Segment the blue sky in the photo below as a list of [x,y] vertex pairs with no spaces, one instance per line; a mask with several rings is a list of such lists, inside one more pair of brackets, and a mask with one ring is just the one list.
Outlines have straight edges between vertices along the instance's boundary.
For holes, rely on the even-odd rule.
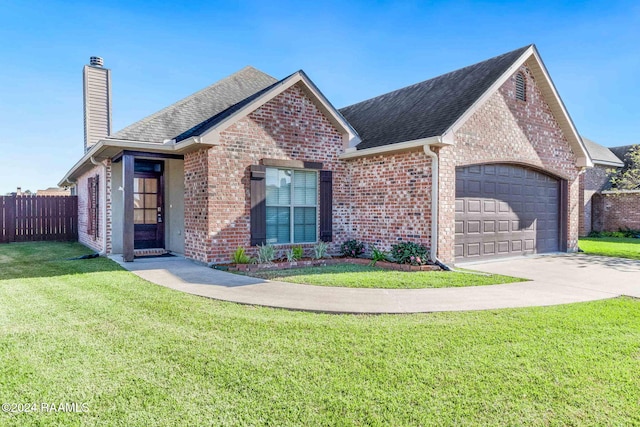
[[81,69],[91,55],[103,56],[106,67],[112,69],[112,86],[114,131],[121,128],[250,64],[280,79],[302,68],[338,108],[471,64],[535,42],[580,133],[606,146],[639,143],[640,51],[640,3],[636,1],[499,2],[485,1],[428,2],[344,1],[327,2],[103,1],[0,1],[0,195],[19,187],[35,190],[55,185],[83,152],[82,92]]

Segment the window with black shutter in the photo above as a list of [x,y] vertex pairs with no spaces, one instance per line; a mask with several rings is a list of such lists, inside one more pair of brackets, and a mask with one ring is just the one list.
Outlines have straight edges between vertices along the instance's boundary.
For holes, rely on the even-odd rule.
[[94,239],[99,238],[99,228],[98,224],[99,210],[99,175],[88,178],[88,189],[87,210],[87,234]]

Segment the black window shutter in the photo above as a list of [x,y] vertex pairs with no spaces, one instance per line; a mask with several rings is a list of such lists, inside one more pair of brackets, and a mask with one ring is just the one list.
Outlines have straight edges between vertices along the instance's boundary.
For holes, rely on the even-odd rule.
[[332,171],[320,171],[320,240],[326,242],[331,242],[332,240]]
[[87,234],[92,237],[94,236],[94,221],[95,211],[94,188],[94,177],[89,177],[87,181],[87,205],[86,216],[87,214],[86,230]]
[[251,176],[250,183],[250,201],[251,205],[250,214],[250,221],[251,237],[250,242],[251,246],[266,244],[266,167],[262,165],[252,165],[250,169]]

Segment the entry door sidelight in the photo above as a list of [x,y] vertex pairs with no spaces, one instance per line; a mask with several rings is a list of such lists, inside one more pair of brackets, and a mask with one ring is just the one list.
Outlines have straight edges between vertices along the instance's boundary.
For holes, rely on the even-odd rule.
[[[159,248],[164,248],[164,222],[162,165],[157,163],[150,167],[145,162],[140,166],[136,160],[136,172],[134,176],[134,249]],[[143,172],[139,172],[138,169],[147,169]]]

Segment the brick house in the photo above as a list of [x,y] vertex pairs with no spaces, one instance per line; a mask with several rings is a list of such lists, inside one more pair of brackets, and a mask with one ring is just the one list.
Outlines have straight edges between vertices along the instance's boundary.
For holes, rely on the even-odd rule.
[[[593,212],[593,201],[594,195],[610,188],[610,184],[611,170],[622,168],[625,164],[610,149],[599,144],[589,139],[583,137],[583,141],[593,163],[593,167],[585,170],[580,176],[580,201],[581,211],[579,227],[580,231],[580,236],[587,236],[592,231],[594,219]],[[595,218],[595,222],[599,221]]]
[[250,66],[116,133],[110,133],[110,73],[96,57],[85,69],[85,154],[64,177],[60,185],[75,186],[79,198],[80,242],[106,254],[122,254],[125,261],[132,261],[137,252],[154,247],[176,252],[198,261],[210,263],[226,262],[238,245],[251,249],[265,241],[283,249],[297,243],[310,248],[319,240],[330,242],[334,253],[342,242],[353,237],[385,249],[401,240],[417,241],[431,247],[431,256],[446,263],[554,251],[574,251],[577,247],[579,212],[579,172],[593,164],[535,48],[531,45],[337,111],[302,70],[279,81]]

